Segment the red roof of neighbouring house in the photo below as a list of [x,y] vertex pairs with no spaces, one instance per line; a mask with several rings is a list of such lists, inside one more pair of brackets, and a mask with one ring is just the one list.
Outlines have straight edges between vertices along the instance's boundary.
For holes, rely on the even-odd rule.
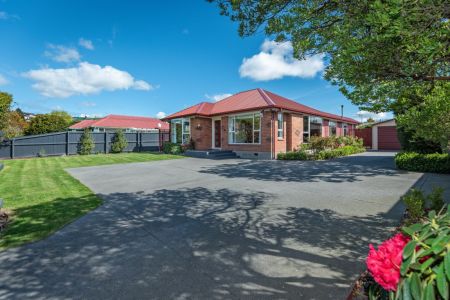
[[149,129],[162,129],[169,130],[169,124],[156,118],[144,117],[129,116],[121,115],[109,115],[101,119],[95,120],[84,120],[69,127],[71,129],[83,129],[88,127],[109,128]]
[[276,108],[322,117],[335,120],[341,120],[350,123],[360,123],[352,118],[343,117],[333,114],[320,111],[283,97],[268,91],[259,88],[252,90],[241,92],[226,98],[215,103],[203,102],[168,116],[163,120],[168,120],[176,118],[196,115],[203,116],[212,116],[232,113],[237,112],[249,111],[257,109]]

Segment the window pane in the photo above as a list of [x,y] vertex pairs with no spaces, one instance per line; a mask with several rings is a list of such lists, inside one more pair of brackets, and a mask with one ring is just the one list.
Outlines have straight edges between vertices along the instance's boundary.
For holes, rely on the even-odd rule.
[[235,139],[236,143],[252,143],[253,137],[253,116],[240,116],[235,118]]
[[332,121],[330,121],[329,124],[329,134],[330,136],[335,135],[336,135],[336,122]]
[[260,143],[260,131],[254,131],[253,136],[254,134],[254,141],[252,142],[256,143]]
[[303,128],[304,132],[309,132],[309,117],[307,116],[306,115],[303,119]]
[[260,125],[261,125],[260,123],[261,117],[259,113],[257,114],[255,114],[254,117],[254,130],[260,130]]
[[311,117],[310,120],[310,135],[313,136],[322,136],[322,118],[316,117]]
[[190,133],[190,120],[188,119],[183,119],[183,133]]

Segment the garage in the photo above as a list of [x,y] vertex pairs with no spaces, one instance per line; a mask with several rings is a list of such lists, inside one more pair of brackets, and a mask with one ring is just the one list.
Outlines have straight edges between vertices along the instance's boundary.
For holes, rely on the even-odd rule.
[[400,150],[401,148],[397,135],[397,130],[395,126],[383,126],[378,128],[378,150]]
[[396,124],[394,119],[393,119],[373,124],[372,129],[372,149],[377,150],[401,150],[401,146],[399,140],[398,140]]

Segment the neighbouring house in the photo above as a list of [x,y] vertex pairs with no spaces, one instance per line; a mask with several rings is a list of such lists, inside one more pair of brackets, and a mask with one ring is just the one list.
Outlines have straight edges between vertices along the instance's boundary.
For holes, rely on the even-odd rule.
[[275,158],[277,153],[295,150],[303,143],[308,141],[311,136],[326,136],[335,135],[340,136],[353,135],[357,121],[353,119],[324,112],[309,107],[262,89],[255,89],[238,93],[215,103],[203,102],[170,115],[163,119],[170,122],[171,142],[186,144],[193,140],[196,150],[207,150],[212,149],[231,150],[241,157],[246,158],[257,158],[268,159]]
[[152,132],[160,130],[169,130],[169,124],[156,118],[144,117],[131,116],[119,115],[109,115],[103,118],[94,120],[84,120],[73,125],[68,128],[72,131],[78,131],[83,130],[86,128],[90,128],[94,132],[113,132],[118,129],[123,129],[126,133],[141,132]]
[[364,142],[364,146],[368,147],[374,150],[400,150],[401,146],[398,138],[397,133],[396,123],[394,119],[388,119],[390,120],[381,121],[374,123],[370,124],[370,127],[356,130],[356,136],[363,138]]

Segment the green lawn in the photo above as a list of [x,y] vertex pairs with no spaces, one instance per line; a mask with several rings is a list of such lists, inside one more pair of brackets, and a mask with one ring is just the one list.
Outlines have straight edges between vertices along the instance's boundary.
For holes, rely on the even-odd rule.
[[151,161],[180,158],[180,156],[150,153],[123,153],[121,154],[103,154],[83,156],[72,156],[24,159],[3,161],[5,167],[0,173],[0,198],[4,198],[4,208],[12,212],[12,221],[0,237],[0,249],[12,247],[44,238],[81,216],[101,205],[101,200],[97,197],[84,185],[64,171],[65,168],[112,164]]

